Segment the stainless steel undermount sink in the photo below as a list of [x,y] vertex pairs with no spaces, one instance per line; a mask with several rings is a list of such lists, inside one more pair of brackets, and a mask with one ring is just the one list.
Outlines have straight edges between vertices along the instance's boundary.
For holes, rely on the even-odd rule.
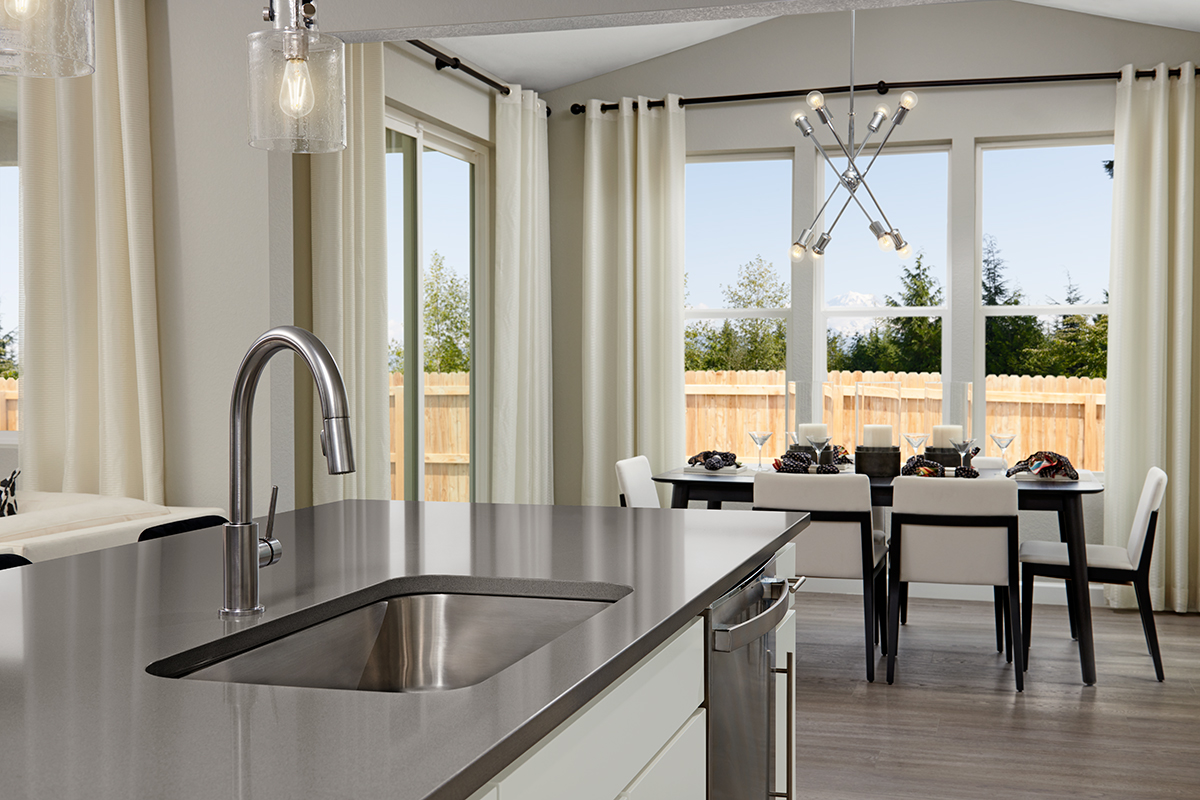
[[446,576],[424,576],[396,579],[260,625],[151,664],[146,671],[158,676],[201,680],[364,691],[415,692],[456,689],[479,683],[521,660],[604,609],[631,591],[630,587],[613,584]]

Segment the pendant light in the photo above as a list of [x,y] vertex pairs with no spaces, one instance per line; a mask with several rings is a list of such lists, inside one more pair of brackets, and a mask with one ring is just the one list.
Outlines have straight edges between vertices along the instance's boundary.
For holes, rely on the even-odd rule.
[[249,34],[249,143],[256,148],[295,153],[335,153],[346,148],[346,99],[344,64],[344,43],[336,37],[316,32],[316,5],[300,0],[273,0],[263,11],[264,20],[274,22],[274,28]]
[[[894,115],[886,104],[880,104],[874,110],[867,124],[868,134],[855,146],[854,76],[855,12],[851,10],[850,77],[848,128],[847,140],[842,139],[835,128],[833,116],[826,106],[824,95],[819,91],[811,91],[806,98],[810,111],[831,131],[838,150],[846,158],[847,166],[838,176],[838,182],[815,216],[812,226],[804,230],[791,247],[790,254],[793,259],[800,260],[807,254],[816,260],[822,257],[831,241],[831,233],[852,201],[857,204],[869,222],[869,231],[883,252],[894,252],[902,258],[911,255],[912,247],[892,224],[867,183],[867,175],[897,126],[902,124],[910,111],[917,105],[917,95],[910,91],[904,92]],[[837,170],[831,157],[814,135],[815,127],[808,119],[809,110],[793,114],[793,122],[805,138],[811,138],[815,147],[832,169]],[[843,188],[849,194],[828,229],[818,235],[814,229],[835,195]],[[879,131],[890,118],[891,124],[866,164],[861,167],[859,160],[871,136]],[[867,201],[884,221],[879,222],[858,195],[858,189],[864,189]]]
[[0,74],[25,77],[80,77],[95,72],[93,0],[3,0],[0,10]]

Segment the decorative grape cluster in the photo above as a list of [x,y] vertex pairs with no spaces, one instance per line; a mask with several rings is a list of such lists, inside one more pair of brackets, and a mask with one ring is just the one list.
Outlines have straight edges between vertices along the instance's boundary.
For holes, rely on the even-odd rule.
[[812,463],[812,456],[806,452],[800,451],[788,450],[779,458],[775,460],[774,464],[776,471],[783,473],[807,473]]
[[905,476],[945,477],[945,467],[940,463],[927,459],[921,455],[911,456],[901,469],[901,474]]
[[840,473],[840,471],[836,465],[829,464],[825,465],[820,465],[816,467],[815,472],[817,474],[830,474],[835,475]]
[[688,466],[703,465],[705,469],[713,471],[721,470],[724,467],[738,466],[736,453],[729,452],[706,450],[689,458],[688,462]]
[[955,477],[962,478],[977,478],[981,475],[978,470],[969,466],[960,466],[955,468]]

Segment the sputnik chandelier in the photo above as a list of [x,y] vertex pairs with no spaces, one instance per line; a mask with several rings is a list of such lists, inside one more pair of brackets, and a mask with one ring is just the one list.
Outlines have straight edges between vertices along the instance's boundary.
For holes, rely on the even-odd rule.
[[[902,257],[907,257],[912,250],[897,228],[892,225],[866,181],[868,173],[897,126],[902,125],[909,111],[917,105],[917,95],[911,91],[904,92],[894,116],[885,103],[876,107],[867,125],[868,132],[856,149],[855,136],[854,44],[855,36],[855,12],[851,10],[850,86],[849,94],[848,141],[843,141],[835,128],[832,114],[826,106],[824,95],[815,89],[806,96],[807,104],[821,122],[829,128],[841,152],[847,160],[847,166],[838,176],[838,182],[814,217],[813,223],[803,231],[791,248],[792,259],[799,260],[809,251],[815,260],[823,255],[831,240],[831,233],[852,201],[857,204],[867,218],[870,231],[883,252],[894,250]],[[815,227],[832,200],[843,186],[849,194],[831,225],[813,241]],[[815,129],[804,111],[793,114],[793,121],[806,138],[810,138],[817,149],[837,175],[838,170],[829,154],[813,135]],[[858,161],[872,135],[878,132],[890,116],[891,124],[863,170],[859,168]],[[877,221],[856,193],[863,188],[883,221]]]

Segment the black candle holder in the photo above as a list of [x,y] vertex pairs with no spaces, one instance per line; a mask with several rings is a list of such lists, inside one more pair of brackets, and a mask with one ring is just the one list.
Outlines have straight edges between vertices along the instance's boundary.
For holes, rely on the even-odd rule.
[[[815,448],[809,445],[793,444],[787,448],[792,452],[803,452],[807,454],[816,461],[817,456]],[[832,465],[834,456],[833,453],[832,444],[825,446],[821,454],[820,459],[817,463],[821,465]]]
[[952,448],[944,448],[926,447],[923,453],[924,457],[930,460],[940,464],[951,470],[955,469],[961,465],[966,466],[971,466],[972,458],[970,453],[960,458],[959,452]]
[[870,447],[858,446],[855,452],[855,472],[873,477],[895,477],[900,475],[901,463],[899,446],[880,447]]

